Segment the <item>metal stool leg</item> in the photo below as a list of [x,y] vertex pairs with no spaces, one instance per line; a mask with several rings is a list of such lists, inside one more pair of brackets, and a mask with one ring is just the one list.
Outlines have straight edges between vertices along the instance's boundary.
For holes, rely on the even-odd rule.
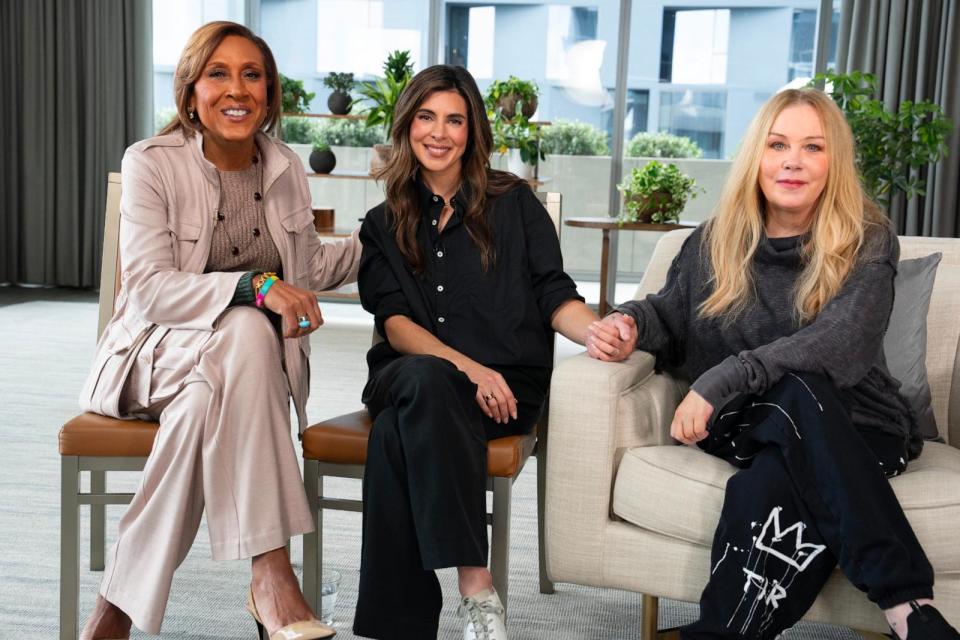
[[[103,571],[105,567],[105,504],[91,504],[90,509],[90,571]],[[95,471],[90,471],[90,494],[106,494],[106,471]]]
[[316,614],[320,615],[321,607],[320,579],[322,566],[322,540],[323,510],[320,503],[322,491],[322,480],[319,476],[319,462],[304,459],[304,485],[314,522],[315,528],[313,532],[303,536],[303,593],[307,602],[313,609]]
[[548,575],[546,559],[545,525],[546,483],[547,435],[548,428],[546,411],[537,428],[538,438],[536,446],[537,501],[538,549],[538,561],[540,594],[555,594],[554,586]]
[[60,640],[76,640],[79,632],[79,503],[78,499],[79,487],[79,459],[75,456],[61,456],[61,512],[60,537]]
[[493,504],[490,569],[492,574],[494,588],[497,592],[506,611],[508,604],[509,563],[510,521],[512,489],[512,478],[493,477]]

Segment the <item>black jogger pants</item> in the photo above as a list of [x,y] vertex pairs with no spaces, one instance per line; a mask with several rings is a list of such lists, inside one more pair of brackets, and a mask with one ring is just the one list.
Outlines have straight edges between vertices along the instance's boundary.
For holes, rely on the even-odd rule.
[[905,442],[901,437],[853,425],[836,389],[824,377],[790,373],[764,395],[740,397],[720,409],[701,448],[741,468],[729,481],[711,552],[711,577],[701,597],[700,620],[681,629],[682,639],[773,638],[797,622],[806,613],[837,563],[848,579],[882,609],[913,599],[932,597],[933,572],[887,480],[906,468]]
[[539,416],[549,383],[549,369],[499,369],[518,402],[518,419],[503,426],[484,416],[475,399],[476,386],[449,362],[433,356],[402,356],[371,375],[362,398],[375,419],[369,440],[363,487],[363,534],[358,601],[354,621],[354,634],[384,640],[436,639],[443,597],[434,569],[459,566],[486,566],[488,549],[486,522],[487,440],[530,431]]

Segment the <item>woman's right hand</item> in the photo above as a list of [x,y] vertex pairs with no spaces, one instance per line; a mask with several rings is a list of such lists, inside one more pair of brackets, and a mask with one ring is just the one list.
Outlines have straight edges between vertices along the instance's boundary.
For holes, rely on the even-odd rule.
[[715,407],[695,391],[690,390],[675,410],[675,414],[671,423],[671,436],[682,443],[690,445],[695,444],[707,437],[709,433],[707,427],[710,418]]
[[501,373],[472,361],[460,368],[477,387],[475,399],[485,415],[498,423],[506,424],[510,418],[516,420],[518,416],[516,399]]
[[[323,321],[316,296],[313,292],[290,285],[281,280],[277,280],[269,289],[263,301],[263,306],[282,317],[283,337],[288,338],[302,337],[314,331],[322,325]],[[310,322],[310,326],[302,329],[299,325],[301,317],[306,317]]]

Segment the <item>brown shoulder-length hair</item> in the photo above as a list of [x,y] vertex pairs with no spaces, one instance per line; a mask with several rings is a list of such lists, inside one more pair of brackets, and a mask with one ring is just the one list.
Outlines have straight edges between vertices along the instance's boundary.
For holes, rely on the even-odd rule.
[[281,115],[282,92],[279,73],[274,57],[267,43],[245,26],[230,21],[215,21],[203,25],[191,35],[179,59],[174,76],[174,93],[177,112],[177,116],[160,131],[159,136],[181,130],[186,138],[204,129],[199,120],[193,121],[189,118],[189,106],[194,94],[195,86],[205,66],[216,49],[227,36],[236,35],[249,40],[255,44],[262,54],[267,86],[267,109],[261,129],[267,133],[273,132],[279,124]]
[[495,261],[492,231],[485,215],[488,198],[499,195],[525,182],[512,174],[491,169],[489,159],[493,146],[492,133],[482,97],[474,79],[465,68],[448,65],[434,65],[423,70],[413,77],[400,96],[396,105],[391,136],[393,151],[390,161],[377,174],[377,178],[384,181],[388,210],[392,213],[395,236],[398,248],[417,273],[423,273],[424,260],[415,238],[421,214],[416,176],[420,166],[409,140],[410,129],[419,108],[428,97],[437,91],[456,91],[466,102],[468,133],[466,148],[461,160],[461,182],[470,192],[470,200],[465,205],[464,224],[471,238],[480,250],[483,269],[488,270]]

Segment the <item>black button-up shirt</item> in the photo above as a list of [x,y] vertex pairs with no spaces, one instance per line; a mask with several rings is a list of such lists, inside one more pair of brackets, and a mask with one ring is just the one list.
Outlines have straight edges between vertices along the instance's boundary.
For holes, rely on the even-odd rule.
[[[384,202],[368,212],[359,232],[363,247],[358,280],[362,307],[374,315],[378,333],[386,338],[383,322],[392,315],[405,315],[451,347],[485,366],[552,367],[552,314],[565,300],[581,299],[571,278],[564,272],[557,231],[543,206],[526,184],[488,201],[486,216],[491,227],[495,252],[493,265],[484,273],[479,250],[463,224],[464,204],[469,195],[463,188],[451,200],[454,212],[440,233],[439,221],[444,205],[444,199],[419,182],[422,212],[417,239],[424,258],[424,273],[416,275],[396,244],[391,216]],[[371,371],[400,355],[386,341],[374,346],[367,355]]]

